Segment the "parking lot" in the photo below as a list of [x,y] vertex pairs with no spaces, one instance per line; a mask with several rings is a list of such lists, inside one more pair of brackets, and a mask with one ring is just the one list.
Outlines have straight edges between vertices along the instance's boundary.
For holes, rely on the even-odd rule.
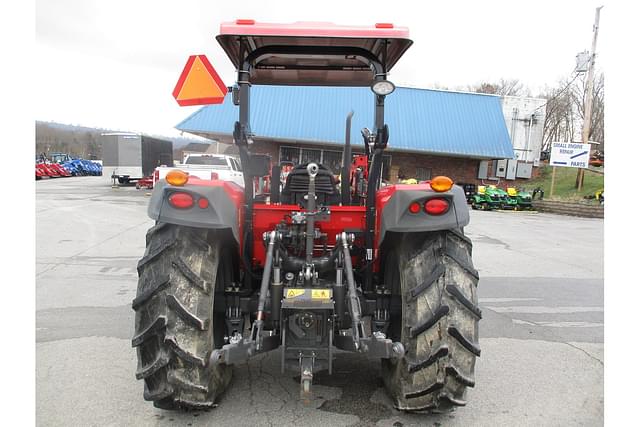
[[406,414],[394,410],[379,378],[379,363],[350,353],[338,354],[332,377],[320,372],[314,379],[314,402],[304,406],[298,399],[299,386],[294,373],[280,376],[278,351],[255,357],[248,365],[234,367],[234,379],[216,408],[207,412],[173,412],[156,409],[142,398],[143,382],[135,380],[136,355],[131,343],[135,316],[130,304],[136,293],[136,263],[144,252],[145,232],[154,222],[146,216],[147,192],[130,187],[113,189],[104,177],[76,177],[36,182],[36,419],[38,425],[70,426],[107,425],[185,425],[256,426],[269,425],[376,426],[603,425],[604,385],[603,221],[531,212],[491,212],[471,211],[471,223],[464,232],[474,241],[474,263],[480,274],[479,295],[483,316],[480,326],[481,355],[476,367],[476,385],[469,393],[469,404],[450,413],[434,415]]

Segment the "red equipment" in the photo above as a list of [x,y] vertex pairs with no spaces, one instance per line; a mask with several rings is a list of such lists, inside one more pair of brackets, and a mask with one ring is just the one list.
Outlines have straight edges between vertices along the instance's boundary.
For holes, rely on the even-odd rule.
[[152,176],[147,176],[140,179],[136,182],[136,189],[140,189],[144,188],[149,189],[153,189],[154,183],[154,177]]
[[[406,29],[385,23],[367,27],[339,26],[315,23],[268,24],[239,20],[222,24],[217,39],[238,72],[231,97],[239,112],[232,133],[241,160],[244,188],[228,181],[199,179],[175,170],[155,184],[147,213],[157,224],[147,232],[147,251],[138,264],[138,293],[132,304],[137,316],[132,344],[138,350],[138,378],[145,381],[145,398],[164,408],[210,408],[229,382],[232,364],[241,364],[257,354],[280,348],[281,369],[299,370],[302,396],[309,396],[314,372],[326,368],[331,375],[335,348],[359,352],[382,361],[382,377],[397,408],[412,411],[442,409],[464,404],[465,388],[473,385],[475,358],[479,355],[477,323],[482,314],[477,305],[477,274],[471,262],[471,243],[461,232],[470,220],[464,191],[447,177],[437,177],[425,184],[380,186],[383,154],[390,137],[384,114],[385,99],[396,89],[386,75],[412,43]],[[255,84],[337,86],[370,86],[374,106],[373,129],[362,129],[365,154],[352,158],[350,141],[352,112],[347,115],[340,185],[331,171],[318,163],[271,167],[268,157],[249,152],[255,137],[249,121],[251,86]],[[196,93],[177,97],[180,101],[207,98]],[[268,196],[264,177],[270,177]]]

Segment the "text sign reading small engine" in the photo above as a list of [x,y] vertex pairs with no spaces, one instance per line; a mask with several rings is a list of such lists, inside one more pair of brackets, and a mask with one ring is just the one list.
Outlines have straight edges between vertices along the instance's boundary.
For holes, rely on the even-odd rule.
[[588,168],[590,153],[590,144],[573,143],[565,142],[552,142],[550,157],[550,165],[553,166],[569,167],[584,168]]

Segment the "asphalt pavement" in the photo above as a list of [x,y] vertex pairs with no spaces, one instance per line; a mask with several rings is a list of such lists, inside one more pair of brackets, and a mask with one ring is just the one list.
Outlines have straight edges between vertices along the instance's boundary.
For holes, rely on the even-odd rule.
[[115,189],[102,177],[76,177],[36,182],[36,423],[43,426],[381,426],[439,426],[602,425],[604,408],[604,347],[603,220],[528,212],[491,212],[471,211],[471,223],[464,232],[474,241],[473,260],[480,274],[479,295],[483,318],[480,323],[481,356],[476,365],[476,386],[468,392],[468,405],[440,415],[407,414],[394,410],[381,382],[379,363],[351,353],[341,353],[334,364],[334,376],[319,372],[314,378],[314,400],[306,405],[299,401],[299,385],[294,372],[281,376],[277,351],[253,358],[247,365],[234,367],[234,379],[213,410],[206,412],[174,412],[157,409],[142,399],[143,383],[135,379],[136,355],[130,341],[133,334],[134,314],[131,305],[137,286],[136,263],[144,252],[145,232],[154,222],[145,215],[149,192],[131,187]]

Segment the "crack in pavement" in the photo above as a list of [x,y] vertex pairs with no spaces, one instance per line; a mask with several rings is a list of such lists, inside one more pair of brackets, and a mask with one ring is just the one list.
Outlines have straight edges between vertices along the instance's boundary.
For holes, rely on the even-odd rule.
[[604,362],[591,354],[585,350],[579,347],[568,342],[565,342],[563,343],[575,349],[579,350],[588,356],[592,359],[598,362],[603,366],[604,366]]

